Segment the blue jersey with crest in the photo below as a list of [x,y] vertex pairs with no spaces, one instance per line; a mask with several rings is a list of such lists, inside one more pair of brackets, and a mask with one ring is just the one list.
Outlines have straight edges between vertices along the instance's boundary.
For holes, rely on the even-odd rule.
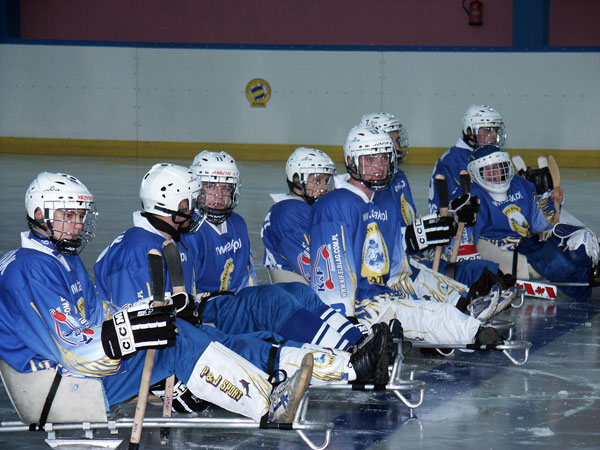
[[358,315],[354,308],[356,303],[382,293],[392,293],[386,284],[391,274],[401,273],[405,271],[402,267],[396,267],[397,263],[407,269],[406,259],[403,253],[402,234],[399,226],[401,219],[398,213],[399,209],[389,205],[382,207],[372,201],[357,188],[346,182],[339,185],[337,189],[328,193],[312,206],[310,233],[311,275],[311,285],[323,301],[347,316]]
[[398,169],[390,185],[389,190],[396,202],[401,214],[402,224],[405,227],[413,223],[416,217],[416,207],[412,195],[408,180],[405,174],[402,170]]
[[218,226],[205,221],[195,232],[182,234],[182,244],[189,249],[194,273],[192,278],[199,293],[204,292],[231,291],[236,292],[243,288],[256,285],[256,275],[253,265],[248,232],[246,223],[242,217],[234,212],[225,222]]
[[264,262],[265,267],[293,271],[303,276],[305,280],[310,281],[309,236],[308,232],[311,210],[311,205],[302,200],[288,194],[284,196],[271,196],[279,200],[270,209],[265,218],[261,231],[261,237],[265,247]]
[[120,369],[120,362],[108,359],[104,353],[101,340],[101,324],[108,315],[109,307],[97,299],[95,289],[79,255],[66,256],[54,251],[51,244],[24,232],[21,247],[4,255],[0,261],[0,358],[19,372],[28,372],[57,367],[63,372],[92,377],[101,377],[117,373]]

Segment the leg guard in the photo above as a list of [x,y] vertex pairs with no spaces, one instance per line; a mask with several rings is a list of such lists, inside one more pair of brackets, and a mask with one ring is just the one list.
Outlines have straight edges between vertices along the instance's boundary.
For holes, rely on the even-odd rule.
[[353,370],[349,368],[350,354],[346,352],[329,349],[325,349],[310,345],[306,345],[301,348],[283,347],[280,350],[279,363],[279,370],[285,370],[289,377],[298,369],[303,358],[306,353],[312,353],[314,358],[313,372],[311,380],[311,385],[320,385],[332,383],[343,383],[354,380],[356,376]]

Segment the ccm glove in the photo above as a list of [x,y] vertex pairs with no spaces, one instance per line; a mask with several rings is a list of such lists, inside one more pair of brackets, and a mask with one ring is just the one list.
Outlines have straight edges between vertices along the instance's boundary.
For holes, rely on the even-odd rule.
[[410,225],[406,228],[405,239],[408,250],[412,252],[420,251],[432,245],[447,245],[455,234],[457,227],[453,217],[440,217],[435,214],[431,214],[426,216],[417,218],[414,223]]
[[449,213],[454,214],[457,218],[459,222],[463,222],[467,226],[472,226],[476,223],[477,214],[479,210],[479,198],[476,196],[471,196],[470,194],[466,194],[453,199],[450,203]]
[[150,310],[134,312],[120,311],[102,324],[101,338],[105,354],[112,359],[126,359],[132,356],[138,350],[163,348],[175,345],[177,332],[175,325],[175,316],[163,308],[155,308]]
[[177,317],[197,327],[199,323],[199,316],[197,306],[195,301],[185,292],[181,292],[171,296],[174,308],[176,309]]

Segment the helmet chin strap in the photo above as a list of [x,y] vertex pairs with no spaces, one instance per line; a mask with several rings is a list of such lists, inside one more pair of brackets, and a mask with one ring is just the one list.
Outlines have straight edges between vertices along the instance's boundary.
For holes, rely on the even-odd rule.
[[154,228],[169,235],[174,241],[179,241],[181,236],[181,231],[175,228],[163,220],[162,220],[155,215],[147,212],[142,212],[142,216],[146,218]]
[[477,147],[477,142],[476,138],[472,135],[468,135],[463,132],[463,140],[466,144],[470,146],[472,150],[476,149]]

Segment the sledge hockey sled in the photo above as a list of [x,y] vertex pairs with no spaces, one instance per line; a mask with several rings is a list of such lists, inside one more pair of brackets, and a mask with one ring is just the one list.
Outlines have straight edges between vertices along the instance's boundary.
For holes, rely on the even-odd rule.
[[[497,320],[491,320],[490,325],[497,329],[498,331],[509,330],[508,337],[503,339],[505,343],[490,347],[485,345],[476,344],[435,344],[420,340],[410,340],[414,348],[445,349],[451,350],[448,352],[437,351],[443,356],[448,357],[454,354],[454,349],[479,350],[496,350],[501,351],[514,365],[522,365],[527,362],[530,348],[532,347],[532,343],[528,341],[510,340],[512,336],[512,329],[514,326],[514,322],[505,320]],[[521,359],[512,355],[511,352],[522,349],[523,353]]]
[[[401,402],[411,410],[419,407],[424,400],[425,382],[413,379],[414,375],[414,371],[411,371],[408,379],[402,379],[401,374],[404,357],[402,350],[402,340],[396,339],[393,341],[397,348],[397,355],[393,363],[388,368],[390,375],[388,383],[384,386],[379,386],[371,384],[351,383],[334,383],[315,386],[310,386],[308,390],[317,389],[333,389],[369,391],[377,391],[375,392],[389,391],[393,393]],[[418,397],[416,401],[412,401],[403,393],[409,393],[412,392],[418,392]]]
[[[119,428],[131,429],[134,418],[121,416],[119,406],[112,408],[108,411],[101,381],[98,379],[69,376],[56,377],[56,371],[52,369],[28,373],[18,373],[4,361],[0,360],[0,375],[12,404],[21,421],[0,421],[0,432],[46,431],[47,435],[46,443],[53,448],[116,448],[123,441],[116,436]],[[250,419],[242,418],[207,418],[178,416],[169,418],[157,417],[144,417],[143,428],[155,428],[244,429],[258,429],[262,426]],[[269,424],[263,429],[277,429],[294,430],[309,447],[314,450],[325,449],[329,444],[334,424],[307,421],[308,396],[306,394],[301,401],[292,424]],[[67,430],[79,430],[84,432],[84,438],[59,438],[56,433]],[[322,431],[326,434],[322,444],[316,444],[306,435],[305,431]],[[115,438],[97,438],[94,433],[98,430],[108,430]],[[51,391],[55,391],[54,399],[47,400]],[[57,377],[60,381],[57,388],[52,387],[57,384]]]

